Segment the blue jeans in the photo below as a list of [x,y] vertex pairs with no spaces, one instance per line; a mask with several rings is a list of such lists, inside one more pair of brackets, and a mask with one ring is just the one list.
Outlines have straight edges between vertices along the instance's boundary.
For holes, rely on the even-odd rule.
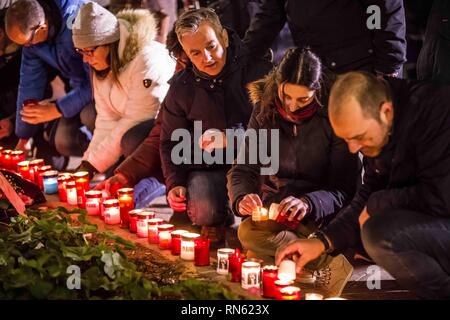
[[187,213],[191,221],[197,225],[211,227],[222,226],[226,225],[233,216],[230,210],[228,201],[226,185],[227,181],[226,176],[226,171],[220,170],[205,171],[193,171],[189,173],[187,181]]
[[386,269],[401,285],[410,290],[421,298],[434,299],[450,299],[450,219],[430,216],[425,214],[406,210],[394,210],[373,214],[365,223],[361,232],[362,241],[367,252],[376,263]]

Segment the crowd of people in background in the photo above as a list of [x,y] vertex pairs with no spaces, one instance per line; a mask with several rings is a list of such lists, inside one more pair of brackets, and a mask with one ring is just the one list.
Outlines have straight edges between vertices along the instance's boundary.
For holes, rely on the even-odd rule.
[[[0,144],[45,158],[56,168],[65,169],[69,156],[83,157],[78,169],[93,175],[104,172],[106,179],[95,188],[115,193],[119,188],[139,186],[154,195],[166,194],[168,204],[177,215],[185,213],[193,225],[201,226],[201,233],[219,246],[225,241],[227,228],[239,217],[238,237],[248,256],[278,263],[286,257],[294,257],[298,272],[327,273],[323,287],[339,296],[353,270],[343,253],[351,248],[364,258],[385,268],[400,284],[422,298],[450,298],[450,71],[449,26],[450,4],[443,0],[428,4],[429,15],[417,16],[415,9],[425,7],[417,1],[408,6],[401,0],[246,1],[106,0],[12,0],[0,2]],[[247,161],[276,144],[278,163],[277,171],[263,175],[264,160]],[[253,221],[253,212],[274,206],[277,215],[285,220]],[[173,160],[179,149],[180,132],[191,133],[181,163]],[[380,27],[369,29],[367,7],[376,5]],[[252,146],[249,131],[267,131],[269,139]],[[198,162],[197,154],[224,161],[226,153],[237,155],[232,161]],[[422,49],[414,42],[422,34]],[[201,133],[196,135],[199,122]]]

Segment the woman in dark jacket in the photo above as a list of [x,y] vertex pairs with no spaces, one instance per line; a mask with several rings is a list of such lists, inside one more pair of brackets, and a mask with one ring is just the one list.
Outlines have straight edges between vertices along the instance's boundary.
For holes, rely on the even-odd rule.
[[[277,248],[281,245],[298,237],[304,237],[333,218],[336,213],[352,199],[357,185],[360,165],[357,155],[350,154],[344,141],[335,136],[329,122],[325,105],[327,98],[330,79],[324,75],[319,58],[307,48],[291,48],[286,53],[278,67],[264,79],[252,83],[250,87],[250,95],[255,106],[248,127],[254,129],[279,130],[279,141],[268,141],[273,150],[274,143],[279,143],[279,168],[277,174],[262,176],[260,172],[261,164],[234,164],[228,175],[228,191],[235,214],[245,217],[251,215],[254,210],[263,207],[267,208],[273,203],[279,204],[276,214],[286,218],[289,223],[280,223],[273,220],[254,222],[250,219],[245,219],[239,227],[238,235],[243,247],[260,257],[274,256]],[[240,152],[244,152],[247,160],[249,155],[249,147],[246,141],[241,146]],[[300,222],[297,228],[295,219]]]

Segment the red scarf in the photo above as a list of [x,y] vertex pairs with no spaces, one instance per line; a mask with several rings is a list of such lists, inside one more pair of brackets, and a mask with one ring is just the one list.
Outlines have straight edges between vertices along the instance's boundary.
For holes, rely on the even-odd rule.
[[320,106],[319,105],[316,101],[314,101],[305,107],[302,108],[292,113],[284,109],[279,99],[276,99],[275,103],[277,110],[284,120],[297,124],[298,124],[304,120],[311,118],[316,113]]

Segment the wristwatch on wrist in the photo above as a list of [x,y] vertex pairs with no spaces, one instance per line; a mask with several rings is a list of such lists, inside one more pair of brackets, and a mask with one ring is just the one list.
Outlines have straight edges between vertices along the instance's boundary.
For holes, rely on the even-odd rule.
[[308,236],[308,239],[317,239],[321,241],[324,244],[325,250],[324,252],[328,254],[332,252],[333,250],[328,240],[324,234],[323,232],[319,231],[313,233]]

